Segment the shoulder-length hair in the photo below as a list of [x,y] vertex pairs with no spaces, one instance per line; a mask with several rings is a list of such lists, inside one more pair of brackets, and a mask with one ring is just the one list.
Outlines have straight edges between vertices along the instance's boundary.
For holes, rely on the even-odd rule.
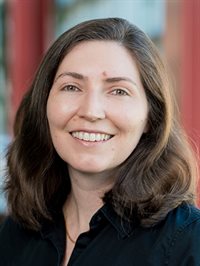
[[55,41],[46,54],[36,74],[34,81],[22,101],[17,113],[14,126],[14,139],[8,150],[8,172],[5,190],[7,194],[9,208],[12,216],[26,227],[37,231],[45,219],[52,220],[55,214],[61,211],[64,202],[70,190],[70,181],[67,169],[67,165],[58,155],[53,147],[48,124],[46,112],[47,99],[58,67],[67,53],[80,42],[96,40],[103,41],[113,41],[126,48],[137,63],[142,83],[145,90],[149,106],[148,131],[141,138],[136,148],[125,162],[120,167],[113,188],[105,194],[104,201],[112,205],[116,212],[122,217],[129,219],[134,216],[144,226],[151,226],[163,219],[170,210],[185,202],[194,203],[194,185],[195,169],[191,161],[191,152],[177,118],[172,97],[172,91],[166,69],[153,43],[141,30],[124,19],[116,18],[110,18],[86,21],[72,28],[64,33]]

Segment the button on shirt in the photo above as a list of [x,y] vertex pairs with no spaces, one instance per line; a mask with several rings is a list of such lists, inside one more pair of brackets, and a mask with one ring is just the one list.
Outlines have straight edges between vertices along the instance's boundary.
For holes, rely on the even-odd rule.
[[[90,222],[90,230],[80,235],[77,240],[75,246],[68,264],[70,266],[155,266],[163,265],[180,266],[200,266],[200,210],[188,204],[183,204],[169,213],[165,219],[157,225],[150,228],[144,228],[140,226],[135,222],[129,223],[120,218],[109,205],[104,205],[92,218]],[[54,224],[45,224],[40,232],[35,232],[24,229],[10,218],[5,221],[0,230],[0,266],[61,266],[65,252],[66,242],[66,234],[64,218],[62,214],[56,217]]]

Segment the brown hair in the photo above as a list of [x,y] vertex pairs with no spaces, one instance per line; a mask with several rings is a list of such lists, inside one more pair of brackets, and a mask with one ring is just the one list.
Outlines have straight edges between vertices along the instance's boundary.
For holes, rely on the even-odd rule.
[[164,218],[168,212],[183,202],[194,203],[194,188],[193,183],[195,175],[194,167],[191,162],[191,152],[175,115],[172,100],[171,86],[167,76],[165,68],[155,47],[149,38],[140,29],[123,19],[115,18],[93,20],[84,22],[63,33],[47,52],[37,72],[31,88],[24,97],[17,113],[14,128],[14,139],[8,150],[8,171],[6,189],[10,211],[14,218],[30,229],[38,230],[45,219],[53,219],[54,215],[62,210],[63,204],[70,189],[70,181],[67,172],[67,164],[57,154],[52,143],[46,113],[47,99],[58,67],[62,60],[69,51],[80,42],[96,40],[114,41],[125,47],[136,60],[149,105],[148,132],[142,136],[136,148],[129,157],[119,168],[116,184],[110,191],[105,194],[104,201],[112,205],[118,214],[128,219],[134,215],[143,226],[151,226]]

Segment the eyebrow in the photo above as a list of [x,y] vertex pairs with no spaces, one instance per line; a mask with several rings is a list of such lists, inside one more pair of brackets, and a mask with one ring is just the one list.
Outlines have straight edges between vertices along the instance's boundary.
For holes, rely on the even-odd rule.
[[[79,73],[75,72],[64,72],[57,76],[55,80],[54,82],[55,82],[60,78],[64,77],[65,76],[69,76],[79,80],[84,80],[88,79],[87,77]],[[131,78],[127,77],[109,77],[111,78],[107,78],[106,77],[105,82],[110,83],[118,82],[122,81],[126,81],[131,83],[137,87],[138,87],[135,81],[134,82]]]
[[137,87],[136,81],[135,83],[131,78],[125,77],[109,77],[111,78],[107,78],[105,81],[109,83],[118,82],[122,81],[126,81],[131,83]]
[[54,82],[55,82],[60,78],[66,76],[70,76],[76,79],[82,80],[87,78],[85,77],[81,74],[74,72],[64,72],[57,76],[55,80]]

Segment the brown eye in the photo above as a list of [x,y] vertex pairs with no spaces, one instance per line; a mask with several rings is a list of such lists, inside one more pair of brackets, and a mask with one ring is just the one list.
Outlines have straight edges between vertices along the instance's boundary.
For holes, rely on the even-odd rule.
[[120,89],[119,88],[114,90],[113,90],[111,94],[113,95],[126,96],[129,94],[125,91],[126,90]]
[[63,91],[76,92],[81,90],[77,87],[73,85],[67,85],[63,87],[62,89]]

